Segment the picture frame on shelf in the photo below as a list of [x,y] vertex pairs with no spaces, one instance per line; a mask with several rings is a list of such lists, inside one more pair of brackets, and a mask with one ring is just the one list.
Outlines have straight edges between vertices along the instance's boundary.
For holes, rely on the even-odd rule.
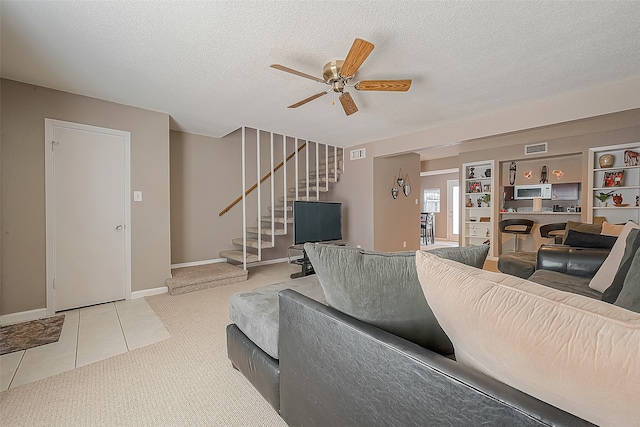
[[469,185],[468,192],[471,193],[478,193],[482,192],[482,185],[480,182],[476,181],[471,181],[473,182],[469,182],[468,187]]
[[485,184],[483,187],[483,192],[487,193],[490,192],[490,186],[489,184]]
[[625,166],[638,166],[639,164],[639,156],[640,156],[638,152],[630,150],[625,150],[624,153],[624,160]]
[[603,183],[602,187],[618,187],[623,186],[624,170],[620,170],[616,171],[608,171],[604,173]]

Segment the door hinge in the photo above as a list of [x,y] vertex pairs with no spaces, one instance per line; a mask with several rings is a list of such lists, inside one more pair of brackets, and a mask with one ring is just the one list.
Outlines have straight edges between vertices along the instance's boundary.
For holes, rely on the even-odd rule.
[[55,279],[53,279],[52,283],[53,289],[57,289],[55,287]]
[[52,152],[53,150],[54,152],[54,146],[59,144],[59,142],[55,141],[51,141]]

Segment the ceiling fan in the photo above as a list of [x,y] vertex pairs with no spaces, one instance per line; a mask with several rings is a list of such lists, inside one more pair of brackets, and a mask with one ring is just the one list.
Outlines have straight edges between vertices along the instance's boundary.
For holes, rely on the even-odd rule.
[[351,95],[344,88],[351,87],[361,91],[393,91],[406,92],[411,87],[412,80],[365,80],[350,84],[357,71],[375,47],[373,44],[360,38],[356,38],[345,59],[330,61],[323,68],[323,79],[277,64],[272,64],[270,67],[331,86],[328,90],[318,93],[289,106],[288,108],[296,108],[320,97],[332,91],[340,94],[339,99],[347,116],[359,111]]

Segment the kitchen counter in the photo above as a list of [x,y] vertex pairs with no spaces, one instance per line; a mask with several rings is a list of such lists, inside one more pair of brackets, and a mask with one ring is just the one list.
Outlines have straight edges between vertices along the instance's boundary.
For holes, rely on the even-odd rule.
[[580,216],[583,212],[563,212],[542,211],[538,212],[500,212],[501,215],[529,215],[527,216],[536,215],[576,215]]

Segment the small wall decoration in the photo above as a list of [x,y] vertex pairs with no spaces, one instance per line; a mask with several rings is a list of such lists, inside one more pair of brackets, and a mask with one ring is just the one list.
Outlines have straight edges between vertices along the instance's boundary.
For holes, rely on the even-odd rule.
[[531,179],[532,175],[532,171],[523,171],[523,176],[527,179]]
[[516,164],[515,162],[511,162],[509,166],[509,181],[510,185],[514,185],[515,184],[516,174]]
[[405,178],[405,180],[404,184],[402,188],[403,189],[403,193],[407,198],[410,193],[410,186],[409,175],[407,174]]
[[634,151],[629,150],[625,150],[624,155],[624,162],[626,166],[637,166],[639,163],[639,153]]
[[397,183],[399,187],[403,187],[404,183],[404,176],[401,168],[397,177]]
[[542,165],[540,179],[540,183],[547,183],[547,167]]
[[604,174],[603,187],[610,187],[623,186],[624,169],[620,171],[616,171],[606,172]]
[[560,180],[564,174],[562,170],[559,170],[557,169],[552,171],[552,174],[555,175],[558,180]]

